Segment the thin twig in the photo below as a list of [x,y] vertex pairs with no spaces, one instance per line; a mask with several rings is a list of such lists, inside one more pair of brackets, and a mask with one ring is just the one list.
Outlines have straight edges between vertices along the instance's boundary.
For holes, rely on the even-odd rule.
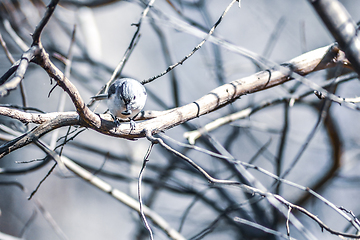
[[[284,216],[287,216],[287,212],[285,212],[281,205],[279,201],[275,199],[273,195],[268,192],[265,187],[263,187],[261,183],[254,178],[250,173],[246,171],[246,169],[241,166],[238,167],[242,172],[244,178],[247,178],[247,181],[255,185],[255,187],[250,186],[245,184],[241,184],[240,182],[229,180],[223,180],[214,178],[208,174],[205,170],[198,165],[192,160],[169,146],[160,138],[156,138],[151,135],[150,131],[146,131],[146,136],[148,140],[155,144],[159,144],[167,150],[172,153],[184,160],[188,163],[198,171],[211,183],[215,184],[228,185],[232,185],[240,187],[242,189],[251,193],[260,193],[267,197],[267,199],[270,203],[272,205],[278,209]],[[296,216],[291,215],[291,221],[298,230],[305,236],[310,239],[316,239],[308,230],[304,228],[304,227],[299,220],[294,217]]]
[[[43,216],[48,223],[49,223],[51,227],[58,236],[59,238],[64,240],[68,240],[68,238],[66,235],[59,226],[49,212],[45,209],[43,205],[38,199],[32,197],[32,201]],[[0,182],[0,185],[12,185],[18,187],[25,193],[29,192],[28,191],[24,186],[17,182]],[[23,235],[26,228],[32,221],[36,214],[33,214],[31,218],[27,221],[23,229],[22,230],[20,235]],[[1,239],[9,239],[7,238],[1,238],[4,236],[0,236]]]
[[29,195],[28,200],[31,200],[32,198],[38,190],[43,182],[48,178],[55,168],[57,164],[56,161],[54,164],[45,176],[39,183],[35,189],[35,190],[31,192],[30,197]]
[[[287,137],[289,133],[289,124],[290,119],[289,114],[289,105],[288,101],[285,101],[284,104],[284,118],[283,127],[277,153],[276,156],[276,173],[279,177],[281,175],[282,171],[283,155],[284,157],[285,151],[285,147],[287,139]],[[278,194],[280,193],[280,183],[278,183],[276,184],[275,193]]]
[[[84,169],[74,162],[67,158],[63,156],[61,156],[66,166],[72,171],[79,176],[93,185],[106,193],[108,193],[113,197],[119,201],[123,203],[134,210],[140,213],[140,206],[139,202],[129,196],[121,191],[115,188],[108,183]],[[175,230],[160,216],[155,212],[143,205],[143,211],[145,215],[153,221],[153,223],[160,227],[163,231],[173,239],[184,240],[185,238]]]
[[[95,96],[101,94],[101,93],[105,93],[107,92],[110,85],[112,83],[116,76],[120,76],[123,68],[124,67],[127,60],[128,59],[135,48],[135,47],[140,39],[140,35],[139,34],[134,41],[135,42],[130,44],[123,57],[113,72],[113,74],[106,84],[97,92]],[[95,100],[93,99],[86,105],[89,107],[90,107],[94,104]]]
[[66,240],[70,240],[69,239],[62,229],[59,226],[51,215],[49,211],[46,210],[41,202],[37,199],[33,199],[34,202],[40,212],[46,220],[50,225],[51,227],[60,239]]
[[292,209],[293,208],[289,207],[288,212],[288,216],[286,220],[286,224],[287,236],[290,236],[290,229],[289,222],[290,214]]
[[40,40],[41,34],[42,32],[45,26],[46,26],[52,15],[55,10],[55,8],[57,5],[59,1],[60,0],[50,0],[52,1],[48,4],[47,9],[44,16],[36,27],[34,33],[33,32],[32,37],[33,41],[32,46],[41,44],[41,38]]
[[236,181],[227,180],[223,180],[217,179],[208,174],[205,170],[198,165],[192,160],[186,156],[167,145],[161,138],[157,138],[153,137],[149,131],[146,131],[146,136],[148,140],[155,144],[159,144],[163,147],[177,156],[183,159],[197,170],[211,183],[222,184],[235,185],[239,185],[240,183]]
[[331,104],[329,103],[331,103],[327,98],[323,104],[322,109],[319,113],[319,115],[317,121],[315,125],[307,137],[305,141],[301,146],[294,158],[286,170],[281,174],[281,178],[285,178],[295,166],[303,154],[313,138],[319,129],[327,115],[327,113]]
[[18,60],[0,77],[0,85],[2,85],[11,77],[13,73],[15,73],[18,67],[19,67],[20,61],[21,60]]
[[285,17],[281,17],[276,24],[265,46],[262,56],[266,57],[264,58],[268,58],[270,57],[272,52],[279,37],[285,26],[286,22],[286,21]]
[[142,24],[143,19],[145,18],[149,11],[149,10],[153,5],[155,1],[156,0],[150,0],[143,12],[141,17],[138,23],[132,25],[135,25],[137,28],[136,32],[135,32],[128,48],[125,53],[123,58],[117,66],[114,71],[110,79],[106,85],[105,90],[106,93],[110,84],[115,78],[115,77],[119,75],[120,71],[122,68],[124,64],[129,57],[131,53],[139,39],[140,35],[140,31]]
[[[37,215],[37,214],[36,210],[33,210],[33,212],[29,219],[26,222],[24,226],[19,234],[21,236],[23,236],[28,227],[33,223]],[[9,240],[11,240],[10,238]]]
[[[251,168],[271,177],[276,180],[288,185],[299,189],[303,191],[308,192],[315,197],[333,209],[340,215],[346,219],[348,221],[353,224],[353,225],[356,229],[360,230],[360,224],[356,221],[352,219],[342,212],[341,210],[328,200],[311,189],[292,182],[288,180],[282,178],[262,168],[249,163],[244,162],[234,159],[233,158],[233,162],[237,164],[241,165],[247,168]],[[181,146],[185,146],[207,154],[210,151],[202,149],[198,147],[194,148],[194,146],[182,143],[181,142]],[[229,157],[225,156],[223,156],[212,153],[211,155],[218,157],[218,158],[229,159]],[[352,235],[352,238],[354,238],[354,235]],[[172,152],[174,151],[176,150],[172,150]],[[288,217],[289,213],[287,213]],[[311,218],[313,218],[312,215]],[[323,224],[322,221],[321,224]],[[253,187],[248,187],[251,188]]]
[[201,196],[205,194],[205,191],[208,191],[208,189],[206,189],[201,192],[200,192],[197,194],[196,195],[192,201],[185,210],[182,215],[179,226],[178,231],[181,232],[184,224],[185,222],[185,220],[193,206],[197,203],[200,197]]
[[[166,36],[152,18],[150,22],[153,29],[157,35],[159,39],[161,46],[163,55],[166,65],[171,65],[172,61],[170,54],[170,50]],[[175,73],[175,70],[170,72],[170,76],[172,88],[172,94],[175,108],[180,106],[180,95],[179,91],[178,80]]]
[[36,47],[32,47],[24,53],[22,54],[20,62],[16,70],[15,75],[13,78],[6,83],[0,86],[0,97],[6,96],[9,92],[15,89],[23,79],[26,72],[29,64],[30,62],[35,56],[38,52],[38,50]]
[[141,189],[142,183],[142,178],[144,170],[145,170],[146,164],[149,160],[149,156],[154,145],[155,144],[151,143],[144,158],[142,167],[139,174],[138,181],[138,196],[140,207],[140,214],[145,226],[148,231],[150,235],[150,239],[152,240],[154,239],[152,231],[150,226],[147,220],[143,210],[143,205]]
[[[316,222],[317,222],[322,229],[324,229],[330,233],[335,235],[350,238],[359,239],[360,237],[359,235],[350,234],[337,231],[334,230],[329,227],[325,224],[315,215],[308,211],[304,208],[291,203],[286,200],[282,197],[278,195],[274,195],[276,198],[277,199],[286,205],[303,213],[308,216]],[[353,223],[353,226],[355,226],[358,225]],[[352,220],[351,220],[351,222],[355,222]],[[358,227],[357,230],[360,230]]]
[[[350,103],[344,101],[336,95],[330,93],[324,89],[320,87],[315,83],[304,77],[307,73],[300,71],[294,71],[294,66],[291,62],[287,64],[279,64],[263,57],[246,49],[233,44],[220,38],[210,36],[208,40],[209,41],[224,47],[234,52],[242,55],[256,62],[264,68],[268,68],[273,70],[278,71],[286,76],[290,79],[294,79],[298,81],[312,89],[320,92],[327,98],[335,102],[337,102],[351,109],[360,110],[360,107]],[[164,13],[160,13],[166,18],[166,24],[172,24],[178,29],[182,31],[187,32],[191,34],[199,37],[203,37],[204,33],[198,29],[188,25],[184,27],[184,23],[179,23],[179,20],[174,20],[174,18],[167,16],[166,17]],[[328,52],[324,56],[332,59],[336,61],[342,59],[344,66],[351,67],[350,62],[345,58],[345,54],[342,52],[338,52],[336,44],[332,44]],[[318,68],[318,67],[322,68],[324,63],[321,62],[321,64],[317,64],[313,70]],[[327,59],[325,64],[327,65],[329,59]],[[336,51],[338,54],[333,55]],[[270,70],[267,71],[271,74]]]
[[240,217],[235,217],[234,220],[235,221],[255,228],[267,233],[280,237],[284,239],[296,240],[296,239],[291,237],[288,235],[283,234],[279,232],[263,226],[254,222],[251,222],[245,219],[239,218]]
[[5,28],[8,33],[15,42],[19,47],[21,50],[25,52],[26,51],[30,48],[29,47],[18,35],[14,30],[11,25],[9,21],[6,19],[4,19],[3,22]]
[[146,84],[151,82],[160,77],[161,77],[169,72],[179,65],[181,65],[189,58],[198,50],[199,50],[202,46],[214,32],[216,28],[220,23],[223,19],[229,10],[232,6],[237,0],[232,0],[231,2],[224,11],[220,17],[210,30],[207,35],[191,52],[178,62],[170,66],[164,71],[161,73],[155,76],[148,79],[144,80],[140,83],[145,84]]
[[[0,42],[4,50],[7,57],[12,65],[16,64],[15,63],[15,60],[10,52],[7,47],[5,42],[2,37],[1,32],[0,35]],[[22,100],[23,107],[26,108],[27,106],[26,100],[26,96],[24,86],[21,80],[20,85],[20,92]]]
[[202,230],[194,236],[188,239],[191,240],[198,240],[202,239],[207,235],[214,231],[215,228],[218,224],[221,219],[222,215],[219,216],[209,224],[209,226]]
[[[71,40],[68,52],[66,59],[65,70],[64,77],[70,79],[70,72],[72,63],[73,51],[73,47],[75,42],[76,26],[76,24],[73,29]],[[57,110],[59,112],[63,112],[65,107],[66,97],[66,93],[64,92],[62,92],[60,96],[59,103]],[[59,133],[59,129],[56,129],[53,133],[51,137],[50,146],[51,149],[54,149],[56,144],[56,141],[58,137]],[[57,84],[54,85],[57,86]],[[69,128],[70,129],[71,125]]]
[[0,43],[2,46],[4,50],[7,57],[11,63],[12,64],[16,63],[15,62],[15,60],[10,52],[7,47],[6,43],[3,38],[0,32]]
[[55,160],[58,165],[60,169],[60,171],[65,177],[68,172],[66,168],[64,162],[63,164],[62,160],[56,152],[52,150],[45,144],[42,141],[36,140],[34,143],[43,151],[49,156],[53,159]]

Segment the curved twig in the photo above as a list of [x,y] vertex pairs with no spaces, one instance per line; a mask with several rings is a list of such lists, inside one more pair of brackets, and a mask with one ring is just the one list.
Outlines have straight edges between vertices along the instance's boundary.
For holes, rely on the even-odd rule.
[[[237,186],[246,191],[250,193],[256,193],[266,197],[270,204],[276,208],[280,212],[286,217],[288,213],[283,208],[280,201],[276,199],[274,194],[268,192],[264,186],[259,182],[248,172],[241,166],[238,167],[241,168],[246,172],[242,172],[249,182],[249,183],[254,184],[255,188],[246,184],[243,184],[237,181],[216,179],[207,173],[207,172],[188,157],[177,151],[169,146],[160,138],[156,138],[152,136],[150,131],[146,131],[146,138],[154,144],[160,144],[164,148],[187,162],[198,171],[212,184],[229,185]],[[291,214],[291,218],[290,220],[295,227],[305,236],[309,239],[316,239],[302,224],[295,216]]]
[[[354,226],[358,230],[360,230],[360,226],[358,222],[350,217],[346,214],[340,209],[331,202],[313,190],[307,187],[305,187],[280,177],[273,173],[255,165],[233,159],[234,163],[242,166],[247,168],[251,168],[264,174],[278,181],[301,190],[318,199],[323,202],[331,208],[338,213]],[[337,231],[332,229],[326,225],[317,217],[307,210],[301,207],[296,204],[291,203],[280,196],[276,194],[273,194],[259,187],[253,187],[238,183],[237,185],[244,188],[244,190],[252,192],[257,193],[263,196],[268,197],[274,196],[278,200],[287,206],[291,208],[297,209],[307,215],[318,223],[321,227],[325,229],[331,233],[336,235],[343,236],[351,238],[360,238],[360,236]],[[228,157],[217,154],[201,148],[186,144],[175,142],[182,146],[196,150],[219,158],[228,159]],[[175,150],[168,146],[163,142],[159,141],[158,143],[165,148],[173,153],[186,160],[182,155],[178,154]],[[290,213],[288,212],[287,220],[289,220]]]

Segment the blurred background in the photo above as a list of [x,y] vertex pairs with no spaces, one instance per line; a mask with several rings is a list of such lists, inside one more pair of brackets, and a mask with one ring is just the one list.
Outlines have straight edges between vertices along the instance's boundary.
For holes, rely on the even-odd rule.
[[[236,161],[250,163],[279,176],[298,184],[313,189],[335,205],[344,207],[356,216],[360,214],[359,165],[359,113],[344,106],[318,99],[309,88],[294,80],[280,86],[245,96],[221,109],[173,128],[160,135],[173,148],[189,157],[215,178],[230,179],[246,183],[246,179],[239,171]],[[280,64],[311,50],[331,44],[334,40],[308,1],[260,0],[255,1],[241,0],[241,9],[236,2],[216,29],[213,35],[193,56],[169,73],[146,85],[148,100],[144,110],[165,110],[193,102],[216,87],[262,70],[250,59],[231,49],[209,41],[214,39],[241,47]],[[51,171],[55,163],[33,144],[11,153],[0,160],[0,232],[22,239],[150,239],[137,212],[72,173],[61,172],[57,167]],[[154,146],[143,176],[142,195],[144,203],[157,213],[186,239],[278,239],[257,228],[235,221],[235,216],[286,234],[286,219],[262,197],[244,192],[239,187],[212,185],[189,164],[159,146]],[[42,36],[42,42],[52,60],[61,70],[66,71],[64,62],[71,48],[72,62],[69,78],[76,86],[86,103],[90,100],[110,78],[113,71],[123,57],[137,29],[134,24],[138,23],[146,4],[140,1],[90,0],[61,0]],[[146,17],[142,20],[139,38],[124,66],[121,76],[144,80],[160,73],[189,54],[219,18],[231,1],[210,0],[156,1]],[[72,140],[56,150],[121,191],[136,199],[138,178],[143,159],[150,144],[146,139],[132,141],[110,137],[87,129],[73,127],[60,129],[58,136],[51,132],[41,139],[50,144],[53,138],[57,139],[56,145],[62,145],[66,136]],[[0,33],[16,61],[31,44],[31,34],[41,19],[49,1],[0,0]],[[284,184],[279,184],[267,174],[248,167],[247,171],[269,191],[305,208],[334,230],[356,234],[348,221],[322,201],[309,196],[307,192]],[[75,111],[72,102],[39,66],[31,63],[23,81],[26,103],[31,112],[58,112],[60,103],[64,105],[64,111]],[[188,142],[183,133],[202,127],[219,118],[249,107],[260,107],[255,113],[209,132],[196,140],[195,145],[210,151],[233,157],[231,162],[178,144]],[[356,75],[342,82],[330,90],[342,97],[358,97],[360,85]],[[320,228],[316,222],[303,214],[292,211],[305,227],[318,239],[340,239]],[[328,69],[310,74],[307,78],[321,85],[349,72],[344,69]],[[32,124],[26,125],[6,117],[0,117],[1,126],[6,126],[18,132],[24,132],[37,126]],[[0,100],[2,105],[22,107],[21,87]],[[341,1],[356,23],[360,18],[360,6],[356,0]],[[12,66],[5,54],[4,49],[0,47],[0,74],[4,74]],[[149,220],[155,239],[170,239],[164,231]],[[94,104],[91,109],[99,114],[107,110],[105,102]],[[290,225],[291,236],[298,239],[307,238]],[[289,99],[309,93],[292,105]],[[267,106],[261,107],[264,101],[272,102]],[[74,44],[70,47],[75,27]],[[10,134],[2,127],[2,134]],[[27,198],[37,189],[32,199]]]

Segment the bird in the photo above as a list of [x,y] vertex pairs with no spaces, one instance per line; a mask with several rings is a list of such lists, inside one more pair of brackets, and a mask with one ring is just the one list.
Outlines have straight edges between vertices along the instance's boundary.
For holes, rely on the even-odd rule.
[[97,100],[107,100],[107,106],[114,121],[118,125],[119,123],[118,118],[123,119],[130,119],[130,126],[131,130],[135,130],[136,126],[134,119],[140,112],[144,107],[146,102],[147,96],[146,90],[144,86],[138,81],[134,79],[130,78],[121,78],[114,81],[110,86],[106,94],[100,94],[92,97],[92,99]]

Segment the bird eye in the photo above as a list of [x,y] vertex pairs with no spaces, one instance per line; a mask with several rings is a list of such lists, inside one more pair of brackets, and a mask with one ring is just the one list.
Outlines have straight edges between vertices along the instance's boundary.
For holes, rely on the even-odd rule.
[[133,99],[134,101],[136,98],[136,96],[134,96]]

